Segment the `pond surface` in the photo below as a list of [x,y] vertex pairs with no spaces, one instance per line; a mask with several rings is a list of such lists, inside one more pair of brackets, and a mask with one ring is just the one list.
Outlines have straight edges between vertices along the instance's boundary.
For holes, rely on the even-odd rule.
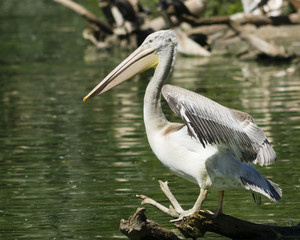
[[[113,239],[126,238],[118,231],[120,219],[129,217],[141,203],[135,194],[145,194],[165,204],[169,204],[160,190],[157,180],[169,181],[171,190],[186,209],[191,207],[198,196],[198,187],[169,173],[156,158],[148,145],[143,124],[142,109],[144,90],[153,72],[147,72],[103,95],[83,104],[82,99],[104,76],[130,53],[122,50],[94,52],[81,37],[81,31],[85,24],[83,20],[68,10],[50,1],[0,1],[0,85],[0,239]],[[272,223],[284,226],[294,225],[300,223],[300,164],[299,160],[300,138],[300,74],[299,65],[249,62],[243,62],[234,58],[214,57],[207,59],[178,57],[174,72],[170,80],[172,84],[184,87],[202,94],[227,106],[250,113],[267,134],[278,156],[276,164],[264,168],[256,166],[264,176],[279,184],[283,191],[283,199],[276,204],[263,197],[261,206],[255,205],[248,191],[225,191],[224,212],[239,218],[259,223]],[[168,216],[149,206],[146,213],[148,217],[170,228]],[[212,209],[217,206],[217,192],[210,192],[203,208]],[[164,103],[166,115],[173,121],[178,121]],[[215,235],[208,234],[206,239],[223,239]]]

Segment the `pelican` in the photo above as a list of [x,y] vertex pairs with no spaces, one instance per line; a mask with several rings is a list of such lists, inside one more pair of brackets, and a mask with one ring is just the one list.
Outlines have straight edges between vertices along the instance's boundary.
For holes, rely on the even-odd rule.
[[[163,30],[151,34],[144,41],[133,53],[122,62],[110,73],[89,93],[82,99],[85,101],[90,98],[103,93],[137,74],[150,68],[156,68],[154,74],[147,87],[144,98],[144,120],[148,141],[154,153],[164,166],[177,175],[200,186],[200,193],[193,207],[188,210],[183,210],[170,191],[166,183],[160,182],[162,189],[173,205],[173,208],[166,208],[153,200],[143,195],[138,196],[143,199],[143,203],[150,203],[175,218],[181,219],[192,214],[201,209],[202,203],[206,199],[208,188],[219,192],[218,206],[214,214],[218,215],[222,213],[222,206],[224,190],[239,188],[250,190],[255,194],[261,194],[273,201],[281,200],[282,192],[276,183],[266,179],[255,169],[251,163],[263,165],[268,165],[276,161],[276,155],[265,134],[257,125],[249,114],[223,106],[201,95],[179,87],[166,84],[174,65],[177,49],[176,33],[172,30]],[[161,94],[163,95],[172,110],[183,119],[184,123],[173,123],[168,121],[161,108]]]

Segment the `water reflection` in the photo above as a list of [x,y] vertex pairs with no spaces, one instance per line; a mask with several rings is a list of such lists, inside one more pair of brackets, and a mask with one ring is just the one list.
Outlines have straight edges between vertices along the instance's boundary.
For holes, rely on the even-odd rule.
[[[151,152],[145,134],[142,113],[143,97],[146,86],[152,75],[150,71],[87,103],[82,103],[82,97],[129,53],[117,50],[113,52],[98,52],[88,55],[79,31],[71,27],[82,23],[80,18],[53,6],[47,0],[36,5],[40,21],[35,21],[34,14],[23,12],[19,9],[15,10],[10,3],[1,3],[0,11],[13,12],[15,17],[9,18],[9,22],[1,21],[0,27],[3,33],[0,37],[1,53],[0,84],[0,239],[44,239],[90,238],[113,239],[122,237],[118,230],[119,220],[131,215],[140,202],[134,194],[146,194],[167,205],[167,201],[159,189],[157,179],[169,180],[171,189],[186,209],[193,204],[198,194],[198,187],[169,173]],[[282,225],[296,224],[300,222],[299,195],[300,186],[298,152],[300,145],[299,109],[300,97],[299,66],[291,64],[267,64],[251,62],[241,62],[235,59],[218,56],[208,59],[178,57],[170,82],[200,93],[225,105],[250,113],[267,133],[278,155],[278,161],[272,166],[263,168],[257,167],[262,174],[280,184],[283,191],[283,198],[277,205],[264,199],[261,207],[255,206],[248,191],[230,191],[225,195],[224,212],[243,219],[261,223],[270,222]],[[148,206],[147,213],[151,219],[168,226],[169,217]],[[215,208],[217,204],[217,193],[210,192],[204,208]],[[171,111],[164,102],[164,110],[171,121],[180,121]],[[57,26],[72,29],[67,31],[57,30]],[[11,33],[11,27],[17,25],[16,32]],[[9,42],[8,34],[12,35],[13,42]],[[10,45],[10,54],[4,47]],[[54,18],[50,21],[46,17],[50,15]]]

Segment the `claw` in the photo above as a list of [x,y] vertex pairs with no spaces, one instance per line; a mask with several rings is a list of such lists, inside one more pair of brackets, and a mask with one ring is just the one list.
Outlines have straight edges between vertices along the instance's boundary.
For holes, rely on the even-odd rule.
[[187,216],[180,215],[178,218],[170,220],[171,223],[178,222],[176,221],[180,221],[185,217]]
[[181,220],[185,217],[187,217],[194,214],[196,212],[192,209],[189,210],[181,212],[178,218],[171,220],[169,221],[172,222],[176,222]]

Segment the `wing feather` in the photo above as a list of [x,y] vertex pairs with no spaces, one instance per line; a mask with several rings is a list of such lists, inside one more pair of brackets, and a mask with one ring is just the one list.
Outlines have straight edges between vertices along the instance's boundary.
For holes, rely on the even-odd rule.
[[236,110],[225,107],[201,95],[182,88],[166,84],[162,89],[162,93],[164,97],[173,111],[184,120],[188,128],[188,134],[198,140],[204,147],[208,144],[219,144],[226,145],[229,150],[239,159],[244,162],[251,162],[258,163],[261,165],[267,165],[273,163],[276,159],[276,155],[268,140],[267,139],[263,130],[258,127],[253,119],[249,114]]

